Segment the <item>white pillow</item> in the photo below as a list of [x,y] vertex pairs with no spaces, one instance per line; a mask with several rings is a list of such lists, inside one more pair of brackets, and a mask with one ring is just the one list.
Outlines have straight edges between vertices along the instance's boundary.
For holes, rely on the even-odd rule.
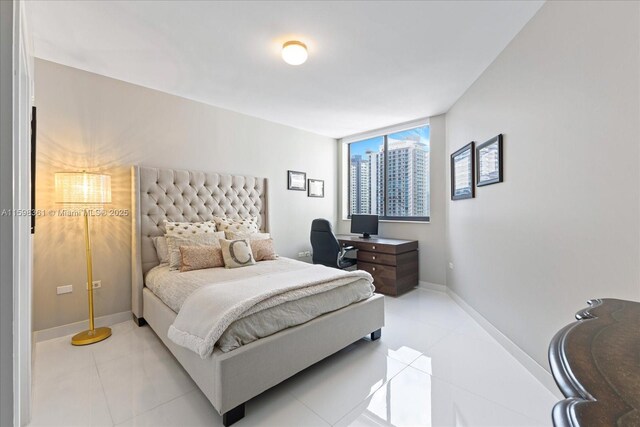
[[163,225],[164,225],[166,235],[176,235],[197,234],[212,233],[217,231],[216,227],[216,223],[212,221],[196,222],[179,222],[167,221],[165,220]]
[[213,217],[216,224],[218,231],[228,231],[244,233],[256,233],[259,231],[258,222],[258,217],[253,215],[252,217],[243,219],[241,218],[229,218]]
[[169,255],[167,243],[165,236],[157,236],[152,238],[153,243],[155,247],[160,264],[169,262]]
[[220,243],[225,266],[225,268],[232,268],[243,267],[255,264],[256,262],[251,247],[249,239],[229,240],[220,239]]
[[226,239],[231,240],[244,239],[246,238],[252,240],[264,240],[272,238],[269,233],[251,233],[245,232],[225,231],[225,235]]
[[181,235],[176,236],[172,235],[166,235],[169,258],[169,265],[171,270],[179,269],[181,266],[181,259],[180,246],[215,246],[219,247],[219,239],[224,239],[224,232],[210,232],[206,233],[202,233]]

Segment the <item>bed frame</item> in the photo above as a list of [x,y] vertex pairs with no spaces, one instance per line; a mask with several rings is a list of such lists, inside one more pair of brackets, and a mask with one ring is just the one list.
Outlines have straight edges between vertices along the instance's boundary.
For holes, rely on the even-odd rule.
[[322,316],[301,325],[287,329],[224,354],[217,347],[211,357],[202,360],[196,353],[175,344],[167,338],[168,329],[177,315],[148,289],[144,285],[144,275],[159,262],[151,238],[165,234],[160,226],[164,220],[192,222],[210,220],[214,216],[245,217],[251,215],[259,216],[261,232],[269,232],[267,178],[132,166],[132,310],[135,321],[140,327],[148,323],[223,417],[223,425],[229,426],[243,417],[245,402],[310,366],[369,334],[372,340],[378,339],[384,322],[383,296],[379,295]]

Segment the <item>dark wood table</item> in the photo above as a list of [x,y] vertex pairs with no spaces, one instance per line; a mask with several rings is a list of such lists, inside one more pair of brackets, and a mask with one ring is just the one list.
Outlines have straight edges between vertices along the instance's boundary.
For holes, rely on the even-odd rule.
[[342,246],[353,246],[358,249],[357,254],[357,268],[368,272],[373,276],[376,292],[388,295],[396,296],[408,291],[418,285],[419,277],[418,246],[418,241],[412,240],[391,239],[374,237],[366,239],[355,235],[338,235],[337,238]]
[[590,307],[575,314],[578,321],[565,327],[556,334],[549,347],[549,360],[553,376],[558,386],[566,398],[554,406],[552,416],[555,427],[576,426],[640,426],[640,303],[615,299],[596,299],[588,302]]

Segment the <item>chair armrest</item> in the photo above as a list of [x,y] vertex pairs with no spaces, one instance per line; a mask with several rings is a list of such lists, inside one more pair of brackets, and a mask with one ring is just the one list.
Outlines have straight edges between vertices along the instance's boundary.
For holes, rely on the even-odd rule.
[[[341,252],[339,254],[339,259],[343,259],[348,256],[346,255],[352,251],[358,251],[356,250],[358,249],[353,246],[345,246],[341,248]],[[350,257],[349,258],[353,257],[353,255]]]

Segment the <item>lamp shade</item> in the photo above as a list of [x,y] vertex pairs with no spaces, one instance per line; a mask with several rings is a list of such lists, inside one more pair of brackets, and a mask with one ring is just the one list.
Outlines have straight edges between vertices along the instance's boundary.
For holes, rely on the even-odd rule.
[[55,174],[55,180],[56,202],[68,204],[93,205],[97,205],[111,203],[111,177],[107,175],[82,172],[63,172]]

